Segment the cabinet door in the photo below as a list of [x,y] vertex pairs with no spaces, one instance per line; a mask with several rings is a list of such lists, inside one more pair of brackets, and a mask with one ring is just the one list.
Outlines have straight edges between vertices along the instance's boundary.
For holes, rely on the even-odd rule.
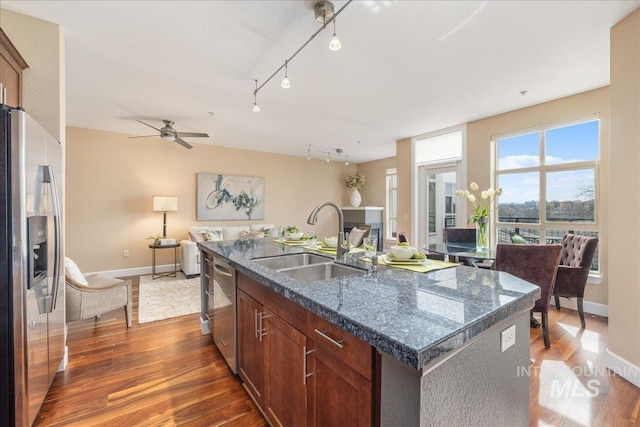
[[306,426],[306,395],[305,376],[306,336],[270,311],[266,310],[266,315],[263,321],[263,326],[267,335],[266,345],[267,361],[267,376],[268,380],[266,389],[265,410],[272,423],[277,426]]
[[310,375],[307,381],[307,393],[308,403],[307,426],[370,426],[372,422],[372,402],[373,384],[329,352],[309,339],[310,352],[307,362]]
[[258,316],[262,314],[263,306],[242,291],[238,289],[237,296],[237,320],[238,328],[237,332],[238,346],[238,371],[241,378],[254,398],[264,408],[265,369],[264,346],[265,341],[264,337],[260,340],[260,334],[258,330]]
[[[27,64],[1,28],[0,29],[0,84],[2,84],[3,92],[0,92],[0,103],[16,107],[21,106],[22,78],[22,70],[28,68]],[[6,99],[2,99],[5,92],[6,94]]]

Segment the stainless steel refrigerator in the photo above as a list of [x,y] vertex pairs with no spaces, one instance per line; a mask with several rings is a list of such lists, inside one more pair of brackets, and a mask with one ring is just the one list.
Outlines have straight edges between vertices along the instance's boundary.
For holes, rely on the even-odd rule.
[[63,265],[62,212],[63,157],[61,144],[22,110],[0,104],[0,245],[0,368],[0,425],[28,426],[32,425],[56,373],[65,358],[65,306]]

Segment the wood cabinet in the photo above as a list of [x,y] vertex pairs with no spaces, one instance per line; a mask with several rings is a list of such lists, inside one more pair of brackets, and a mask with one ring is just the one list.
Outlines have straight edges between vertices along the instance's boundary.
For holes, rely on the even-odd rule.
[[239,373],[248,390],[274,426],[329,425],[371,426],[379,423],[379,376],[377,353],[370,345],[244,275],[238,273],[238,365]]
[[265,327],[266,349],[266,401],[264,406],[267,416],[275,426],[302,426],[306,424],[306,381],[304,368],[306,364],[306,336],[300,332],[272,312],[266,310],[263,323]]
[[314,426],[373,426],[372,401],[373,386],[371,381],[366,379],[331,353],[313,341],[309,340],[308,370],[311,374],[308,379],[307,388],[308,403],[307,408],[307,425]]
[[0,82],[2,89],[0,92],[0,104],[4,104],[15,107],[22,106],[22,71],[29,67],[15,47],[0,27]]
[[264,344],[262,332],[258,330],[258,326],[259,316],[262,316],[263,310],[262,305],[238,288],[237,297],[238,335],[237,339],[238,347],[238,371],[249,392],[256,401],[259,406],[264,407],[265,377],[265,359]]

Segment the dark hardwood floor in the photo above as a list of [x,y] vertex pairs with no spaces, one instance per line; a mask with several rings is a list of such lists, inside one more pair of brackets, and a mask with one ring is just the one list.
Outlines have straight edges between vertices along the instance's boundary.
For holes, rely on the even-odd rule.
[[210,335],[201,335],[197,314],[145,324],[138,324],[138,277],[131,277],[133,285],[134,315],[132,328],[126,328],[124,309],[104,314],[99,320],[89,319],[70,323],[68,333],[69,361],[66,371],[57,374],[34,425],[39,426],[261,426],[268,425],[245,391],[238,377],[234,376],[215,346]]
[[[239,379],[233,375],[215,346],[210,335],[201,335],[197,314],[141,325],[137,323],[138,278],[133,276],[134,319],[132,328],[126,328],[123,309],[108,313],[97,320],[91,319],[70,323],[68,333],[69,363],[66,371],[57,374],[34,425],[43,426],[266,426],[266,422],[243,388]],[[587,329],[581,329],[577,312],[565,309],[559,312],[552,308],[549,315],[550,325],[551,349],[544,348],[540,329],[530,329],[532,363],[529,371],[519,373],[530,376],[530,426],[623,426],[640,425],[640,390],[603,367],[603,358],[607,343],[607,318],[587,315]]]

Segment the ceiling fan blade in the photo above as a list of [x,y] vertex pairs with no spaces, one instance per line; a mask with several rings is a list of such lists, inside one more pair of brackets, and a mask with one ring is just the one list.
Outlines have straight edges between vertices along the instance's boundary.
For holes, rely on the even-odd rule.
[[135,120],[137,121],[149,127],[150,127],[159,132],[161,132],[161,130],[155,127],[140,120]]
[[152,137],[156,137],[159,135],[146,135],[144,136],[133,136],[129,137],[130,139],[135,138],[145,138]]
[[175,140],[175,142],[179,144],[188,149],[194,148],[190,145],[190,144],[183,140],[179,137],[176,137]]
[[176,136],[181,137],[208,137],[210,136],[206,133],[186,132],[178,132],[177,131]]

